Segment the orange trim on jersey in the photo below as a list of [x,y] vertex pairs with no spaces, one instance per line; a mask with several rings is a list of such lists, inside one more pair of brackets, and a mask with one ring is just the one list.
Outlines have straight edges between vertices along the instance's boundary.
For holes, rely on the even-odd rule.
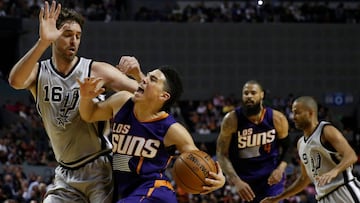
[[138,174],[140,174],[140,171],[144,161],[144,157],[140,157],[139,163],[138,164],[136,168],[137,175]]
[[165,112],[165,113],[156,118],[145,121],[139,121],[142,123],[153,122],[161,120],[166,118],[170,115],[169,114]]
[[154,185],[151,189],[150,187],[149,189],[146,196],[148,197],[151,196],[151,195],[156,188],[162,187],[166,187],[173,191],[174,191],[174,189],[172,185],[169,181],[163,180],[155,180]]
[[265,107],[261,113],[260,119],[259,123],[261,123],[263,120],[265,116],[266,111],[267,111]]
[[173,156],[170,156],[166,164],[166,168],[168,166],[173,158]]

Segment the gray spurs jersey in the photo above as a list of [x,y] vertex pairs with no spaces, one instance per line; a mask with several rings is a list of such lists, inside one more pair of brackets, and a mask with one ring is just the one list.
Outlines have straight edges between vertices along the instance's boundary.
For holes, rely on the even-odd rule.
[[78,78],[82,80],[90,75],[91,66],[92,60],[83,58],[79,58],[77,63],[68,75],[64,76],[58,72],[50,59],[40,62],[37,81],[36,98],[36,104],[38,111],[41,116],[47,133],[50,139],[56,159],[59,163],[69,167],[76,167],[85,162],[96,157],[102,149],[101,140],[98,134],[98,123],[87,123],[81,119],[79,111],[79,86],[76,80]]
[[347,168],[346,170],[341,173],[329,183],[322,186],[318,186],[315,177],[324,174],[332,169],[340,162],[342,158],[338,152],[331,151],[326,148],[321,142],[321,136],[325,125],[329,125],[331,123],[322,121],[319,124],[311,136],[306,139],[304,136],[299,139],[298,144],[298,152],[302,162],[305,165],[306,171],[308,175],[316,187],[317,199],[320,199],[324,196],[335,190],[339,187],[345,184],[354,179],[354,175],[352,173],[352,167]]

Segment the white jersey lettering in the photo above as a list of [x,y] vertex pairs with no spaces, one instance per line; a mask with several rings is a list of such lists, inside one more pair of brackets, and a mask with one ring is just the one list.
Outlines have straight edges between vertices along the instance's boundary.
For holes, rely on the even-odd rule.
[[246,129],[242,132],[246,134],[241,134],[239,130],[238,133],[238,147],[241,149],[249,147],[252,147],[259,146],[271,143],[275,140],[276,136],[276,132],[275,129],[270,130],[265,132],[257,133],[252,134],[253,131],[251,127],[250,129]]

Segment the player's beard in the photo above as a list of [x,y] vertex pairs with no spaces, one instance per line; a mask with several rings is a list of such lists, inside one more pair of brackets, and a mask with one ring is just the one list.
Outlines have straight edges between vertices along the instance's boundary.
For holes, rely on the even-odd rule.
[[243,107],[243,112],[246,117],[253,116],[259,114],[261,110],[261,105],[259,101],[258,103],[256,103],[253,105],[246,105],[246,103]]

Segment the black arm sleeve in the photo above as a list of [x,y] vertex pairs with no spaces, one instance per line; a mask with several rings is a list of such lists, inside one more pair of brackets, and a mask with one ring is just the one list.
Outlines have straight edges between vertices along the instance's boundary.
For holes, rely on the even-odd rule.
[[289,153],[289,149],[291,145],[291,141],[289,137],[290,136],[285,137],[287,138],[279,139],[279,143],[281,148],[279,158],[279,163],[283,161],[289,163],[291,161],[292,157],[292,153]]

